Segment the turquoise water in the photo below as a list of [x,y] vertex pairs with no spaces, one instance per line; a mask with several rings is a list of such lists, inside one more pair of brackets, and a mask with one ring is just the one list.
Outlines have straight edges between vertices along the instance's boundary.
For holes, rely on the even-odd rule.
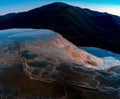
[[107,57],[113,57],[120,60],[120,54],[114,53],[110,51],[98,48],[92,47],[83,47],[82,49],[94,55],[102,58]]
[[[42,29],[41,30],[33,29],[10,29],[6,30],[1,30],[0,33],[0,39],[1,43],[0,41],[0,46],[5,47],[12,46],[12,44],[15,40],[16,41],[22,44],[29,43],[33,43],[37,41],[39,39],[46,41],[46,42],[51,40],[55,38],[55,34],[54,31]],[[45,34],[47,35],[44,35]]]

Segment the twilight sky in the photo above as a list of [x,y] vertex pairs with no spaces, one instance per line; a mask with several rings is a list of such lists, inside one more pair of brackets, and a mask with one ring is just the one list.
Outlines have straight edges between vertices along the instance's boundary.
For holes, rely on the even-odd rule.
[[34,8],[39,7],[43,5],[55,2],[63,2],[73,5],[78,6],[84,8],[89,8],[93,10],[104,12],[107,12],[112,14],[119,15],[120,17],[120,0],[0,0],[0,15],[6,14],[8,13],[17,12],[26,11]]

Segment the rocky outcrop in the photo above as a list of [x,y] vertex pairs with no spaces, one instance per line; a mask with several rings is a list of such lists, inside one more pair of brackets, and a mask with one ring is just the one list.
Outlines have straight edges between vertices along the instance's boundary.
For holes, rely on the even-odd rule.
[[[112,91],[114,94],[113,88],[119,88],[119,76],[118,78],[114,75],[106,71],[102,71],[94,69],[90,69],[99,66],[103,64],[103,60],[88,53],[81,49],[80,49],[57,33],[51,30],[37,30],[27,29],[20,31],[22,30],[15,29],[17,30],[4,30],[4,40],[0,38],[0,70],[1,70],[0,75],[0,98],[15,98],[25,98],[27,99],[32,96],[34,98],[46,98],[50,97],[52,99],[53,96],[55,98],[60,97],[60,99],[64,98],[74,97],[70,99],[77,99],[78,97],[81,98],[81,94],[85,94],[83,95],[87,97],[86,99],[89,99],[94,94],[98,93],[98,97],[101,95],[97,92],[101,92],[104,94],[103,92],[107,93],[110,92],[110,95],[107,95],[108,98],[113,96],[110,96]],[[2,37],[2,35],[0,32],[0,37]],[[119,99],[117,94],[117,98],[115,99]],[[86,67],[90,67],[91,68],[86,68]],[[2,71],[1,69],[3,66]],[[90,96],[87,95],[90,94]],[[11,43],[13,42],[14,44]],[[94,93],[92,92],[95,91]]]
[[[38,56],[42,58],[41,59],[44,57],[47,57],[53,59],[55,61],[53,62],[54,64],[56,59],[56,63],[58,63],[58,64],[62,62],[73,63],[81,64],[86,67],[99,66],[103,64],[103,60],[88,53],[81,49],[80,49],[76,46],[64,38],[58,33],[54,33],[56,34],[51,34],[47,35],[43,38],[41,37],[39,38],[42,38],[42,39],[39,39],[36,44],[25,44],[22,50],[28,50],[28,51],[38,55]],[[47,39],[48,40],[44,39],[45,38],[47,38]],[[28,60],[32,61],[31,59]],[[37,62],[37,57],[36,60]],[[41,57],[42,55],[43,57]]]

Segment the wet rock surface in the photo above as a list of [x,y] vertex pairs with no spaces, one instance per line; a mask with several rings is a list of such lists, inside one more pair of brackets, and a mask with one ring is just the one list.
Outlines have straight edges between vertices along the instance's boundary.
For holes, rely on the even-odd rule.
[[[87,68],[89,67],[100,66],[98,65],[103,64],[103,60],[100,58],[94,56],[78,48],[68,41],[64,39],[61,35],[57,34],[56,33],[55,35],[53,31],[45,30],[34,30],[30,29],[32,30],[19,30],[6,31],[12,33],[8,33],[6,39],[2,40],[1,39],[0,52],[0,98],[3,99],[7,98],[8,99],[19,99],[17,98],[24,99],[45,99],[49,98],[56,99],[94,99],[92,98],[99,99],[108,99],[119,99],[120,77],[120,75],[118,71],[113,68],[106,70],[99,70],[92,68]],[[18,31],[21,33],[22,34],[18,34]],[[88,61],[90,62],[85,62]]]

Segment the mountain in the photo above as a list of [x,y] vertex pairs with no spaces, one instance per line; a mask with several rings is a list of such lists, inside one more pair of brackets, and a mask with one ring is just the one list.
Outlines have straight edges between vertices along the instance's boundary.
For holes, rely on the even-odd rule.
[[43,28],[55,30],[53,31],[58,32],[63,36],[69,40],[73,43],[78,46],[93,46],[98,47],[120,53],[120,48],[119,46],[120,42],[119,37],[120,39],[120,18],[117,16],[105,13],[98,12],[89,10],[90,9],[84,9],[59,2],[54,3],[50,4],[31,10],[26,12],[14,13],[2,16],[0,16],[0,29],[19,28],[30,28],[39,29]]
[[[119,25],[120,27],[120,17],[116,16],[117,15],[112,15],[105,12],[106,13],[96,12],[98,11],[93,11],[88,9],[84,9],[84,10],[87,14],[93,18],[93,20],[95,20],[98,24],[103,26],[105,28],[109,29],[114,32],[117,31],[118,27]],[[116,24],[114,24],[115,21]],[[110,28],[111,27],[113,28]]]

